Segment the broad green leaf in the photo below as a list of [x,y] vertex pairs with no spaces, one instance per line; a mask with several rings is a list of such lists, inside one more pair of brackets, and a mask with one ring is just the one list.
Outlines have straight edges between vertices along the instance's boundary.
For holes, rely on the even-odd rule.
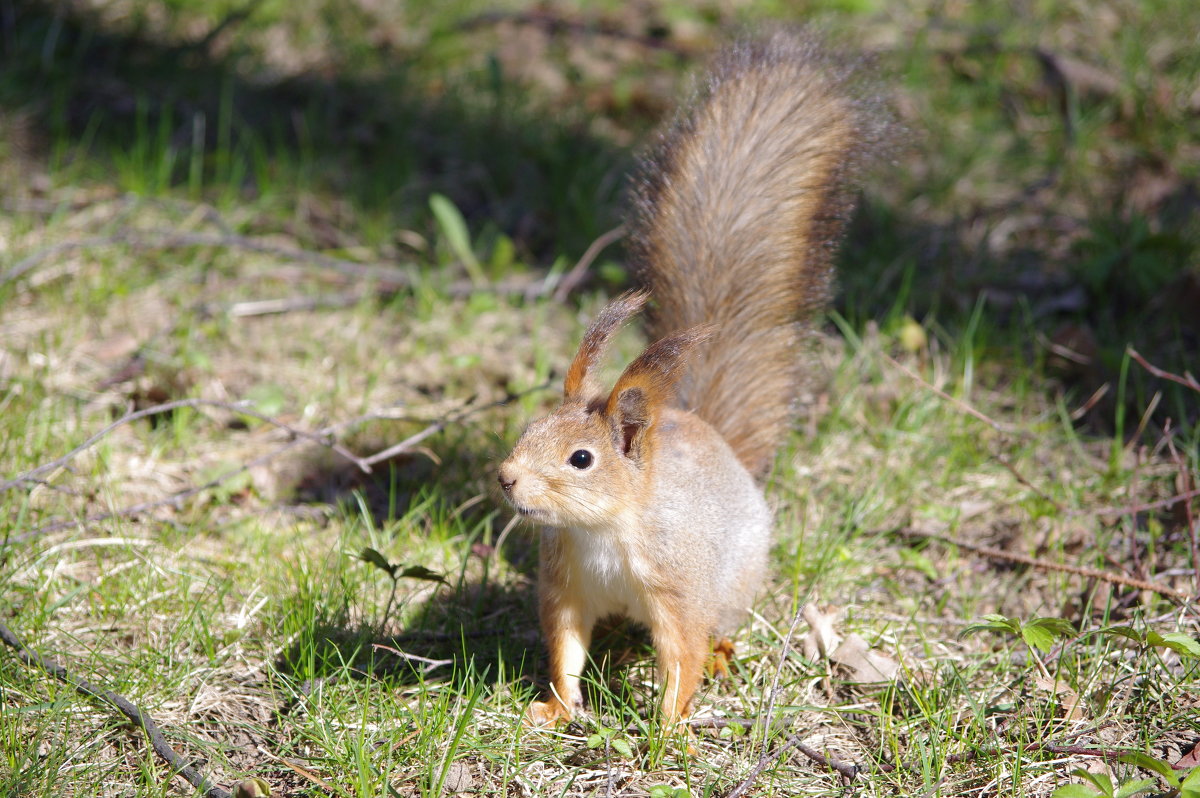
[[963,636],[980,631],[994,631],[1007,632],[1013,634],[1019,634],[1020,627],[1017,621],[998,614],[987,614],[982,616],[982,620],[969,625],[960,633]]
[[1150,630],[1146,637],[1146,641],[1150,646],[1167,648],[1186,656],[1200,656],[1200,643],[1183,633],[1172,633],[1160,634]]
[[1098,630],[1097,633],[1112,636],[1126,638],[1136,643],[1141,644],[1145,642],[1143,636],[1132,627],[1125,625],[1117,625]]
[[358,558],[363,561],[375,566],[394,578],[395,571],[398,566],[394,565],[388,561],[386,557],[376,550],[367,546],[358,554]]
[[1024,626],[1032,626],[1045,629],[1054,635],[1064,637],[1076,635],[1076,630],[1070,622],[1065,619],[1057,617],[1036,617],[1030,621]]
[[1048,651],[1052,647],[1054,640],[1054,635],[1042,626],[1023,626],[1021,629],[1021,635],[1026,644],[1044,653]]
[[440,574],[424,566],[416,565],[406,567],[397,574],[395,578],[410,578],[447,584],[445,578]]
[[604,737],[600,734],[592,734],[586,739],[586,744],[589,749],[595,749],[601,746],[604,741]]
[[1140,792],[1147,791],[1155,788],[1156,782],[1150,779],[1145,779],[1123,784],[1116,792],[1114,798],[1127,798]]
[[1096,798],[1101,795],[1094,788],[1081,784],[1068,784],[1058,788],[1052,793],[1051,798]]
[[632,750],[628,741],[622,738],[616,738],[611,741],[612,748],[625,758],[632,758]]
[[1142,752],[1131,752],[1121,756],[1119,761],[1137,766],[1149,771],[1157,773],[1165,778],[1171,786],[1176,786],[1179,781],[1179,773],[1173,770],[1167,762]]
[[1076,769],[1072,774],[1076,776],[1085,779],[1093,784],[1101,794],[1112,797],[1114,790],[1112,782],[1108,775],[1103,773],[1094,773],[1080,769]]
[[457,258],[461,261],[471,280],[477,286],[485,284],[487,281],[479,262],[472,248],[468,228],[464,219],[457,207],[447,198],[440,194],[435,193],[430,196],[429,204],[444,237]]
[[1034,618],[1021,626],[1021,635],[1027,644],[1043,652],[1047,652],[1053,644],[1054,638],[1058,636],[1069,636],[1075,633],[1074,628],[1065,619],[1048,617],[1044,618]]
[[1180,798],[1200,798],[1200,767],[1193,767],[1179,786],[1180,792]]

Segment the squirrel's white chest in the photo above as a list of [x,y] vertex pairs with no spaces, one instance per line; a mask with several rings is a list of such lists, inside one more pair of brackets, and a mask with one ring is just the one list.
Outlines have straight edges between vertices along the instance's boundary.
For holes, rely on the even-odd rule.
[[624,615],[643,623],[649,622],[644,600],[646,575],[641,574],[629,552],[610,536],[583,530],[568,530],[572,540],[572,578],[579,580],[590,614],[595,620],[613,614]]

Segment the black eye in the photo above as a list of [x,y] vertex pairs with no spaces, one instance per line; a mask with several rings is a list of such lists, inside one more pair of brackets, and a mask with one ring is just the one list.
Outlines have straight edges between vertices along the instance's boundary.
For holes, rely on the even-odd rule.
[[589,468],[593,461],[593,456],[589,451],[580,449],[574,452],[569,459],[569,463],[574,467],[581,470]]

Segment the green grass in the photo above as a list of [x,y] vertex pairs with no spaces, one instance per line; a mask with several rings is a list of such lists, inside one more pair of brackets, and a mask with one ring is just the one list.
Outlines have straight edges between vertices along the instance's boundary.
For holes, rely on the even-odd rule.
[[[0,621],[77,676],[127,696],[155,718],[175,747],[226,788],[257,775],[281,795],[725,795],[763,764],[750,795],[844,795],[843,778],[796,751],[770,759],[790,738],[859,769],[857,794],[1050,796],[1078,767],[1104,767],[1077,749],[1139,750],[1171,763],[1200,740],[1200,660],[1182,640],[1200,638],[1197,613],[1146,591],[988,557],[950,540],[1196,591],[1186,501],[1140,509],[1188,490],[1200,470],[1200,394],[1149,374],[1126,354],[1128,344],[1174,374],[1195,369],[1200,121],[1194,95],[1200,64],[1184,0],[1088,5],[814,3],[735,9],[719,4],[559,4],[537,8],[584,31],[546,34],[529,5],[506,6],[526,18],[465,22],[496,9],[463,2],[436,10],[314,2],[260,4],[204,41],[237,7],[215,3],[50,6],[15,2],[0,23],[0,275],[41,251],[47,255],[18,280],[0,283],[0,482],[56,459],[126,412],[174,399],[241,400],[296,430],[323,431],[363,457],[449,417],[446,428],[366,474],[330,448],[224,407],[190,407],[122,426],[39,481],[0,493]],[[566,269],[621,216],[623,180],[637,148],[687,85],[684,75],[734,27],[810,18],[836,37],[875,52],[907,136],[873,174],[840,258],[841,297],[813,357],[813,379],[798,430],[778,457],[767,491],[777,516],[772,575],[739,639],[737,673],[703,688],[700,713],[761,721],[697,731],[694,754],[654,718],[653,654],[642,632],[621,626],[600,637],[587,678],[591,716],[558,731],[524,730],[519,718],[545,681],[536,617],[536,536],[520,526],[500,540],[511,516],[494,489],[494,470],[526,422],[550,407],[584,324],[627,279],[619,247],[605,251],[571,300],[460,288],[463,284],[535,284]],[[0,653],[0,795],[86,796],[190,794],[119,714]],[[854,660],[812,649],[814,630],[794,614],[816,604],[842,639],[855,633],[902,674],[885,686],[854,679]],[[404,271],[404,289],[238,244],[236,237]],[[429,568],[445,582],[394,576],[362,556],[370,548],[391,566]],[[248,301],[320,299],[279,314],[240,315]],[[1119,784],[1160,775],[1114,759],[1106,772]],[[1048,645],[1028,631],[1039,616],[1070,622]],[[1056,74],[1046,57],[1086,61],[1103,75]],[[223,245],[163,245],[172,233],[226,237]],[[619,341],[608,374],[639,351],[633,333]]]

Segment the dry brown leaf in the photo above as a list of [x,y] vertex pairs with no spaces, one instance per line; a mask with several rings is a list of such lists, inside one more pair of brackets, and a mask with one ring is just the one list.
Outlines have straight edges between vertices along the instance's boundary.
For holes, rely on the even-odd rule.
[[841,639],[834,628],[834,624],[840,614],[840,608],[832,607],[823,612],[814,602],[809,602],[804,608],[802,616],[809,626],[809,631],[802,640],[802,647],[805,657],[810,660],[815,660],[822,656],[826,656],[837,648]]
[[1067,684],[1059,680],[1038,674],[1034,676],[1034,683],[1040,689],[1058,696],[1061,704],[1065,709],[1065,720],[1082,720],[1085,716],[1082,707],[1080,696]]
[[460,761],[455,761],[450,764],[444,783],[445,790],[450,793],[462,793],[472,790],[475,786],[469,765]]
[[1200,766],[1200,742],[1197,742],[1193,748],[1172,764],[1172,768],[1178,770]]
[[851,682],[881,682],[893,680],[899,672],[899,664],[890,657],[872,650],[866,640],[856,633],[851,633],[836,649],[830,657],[832,661],[851,669]]

